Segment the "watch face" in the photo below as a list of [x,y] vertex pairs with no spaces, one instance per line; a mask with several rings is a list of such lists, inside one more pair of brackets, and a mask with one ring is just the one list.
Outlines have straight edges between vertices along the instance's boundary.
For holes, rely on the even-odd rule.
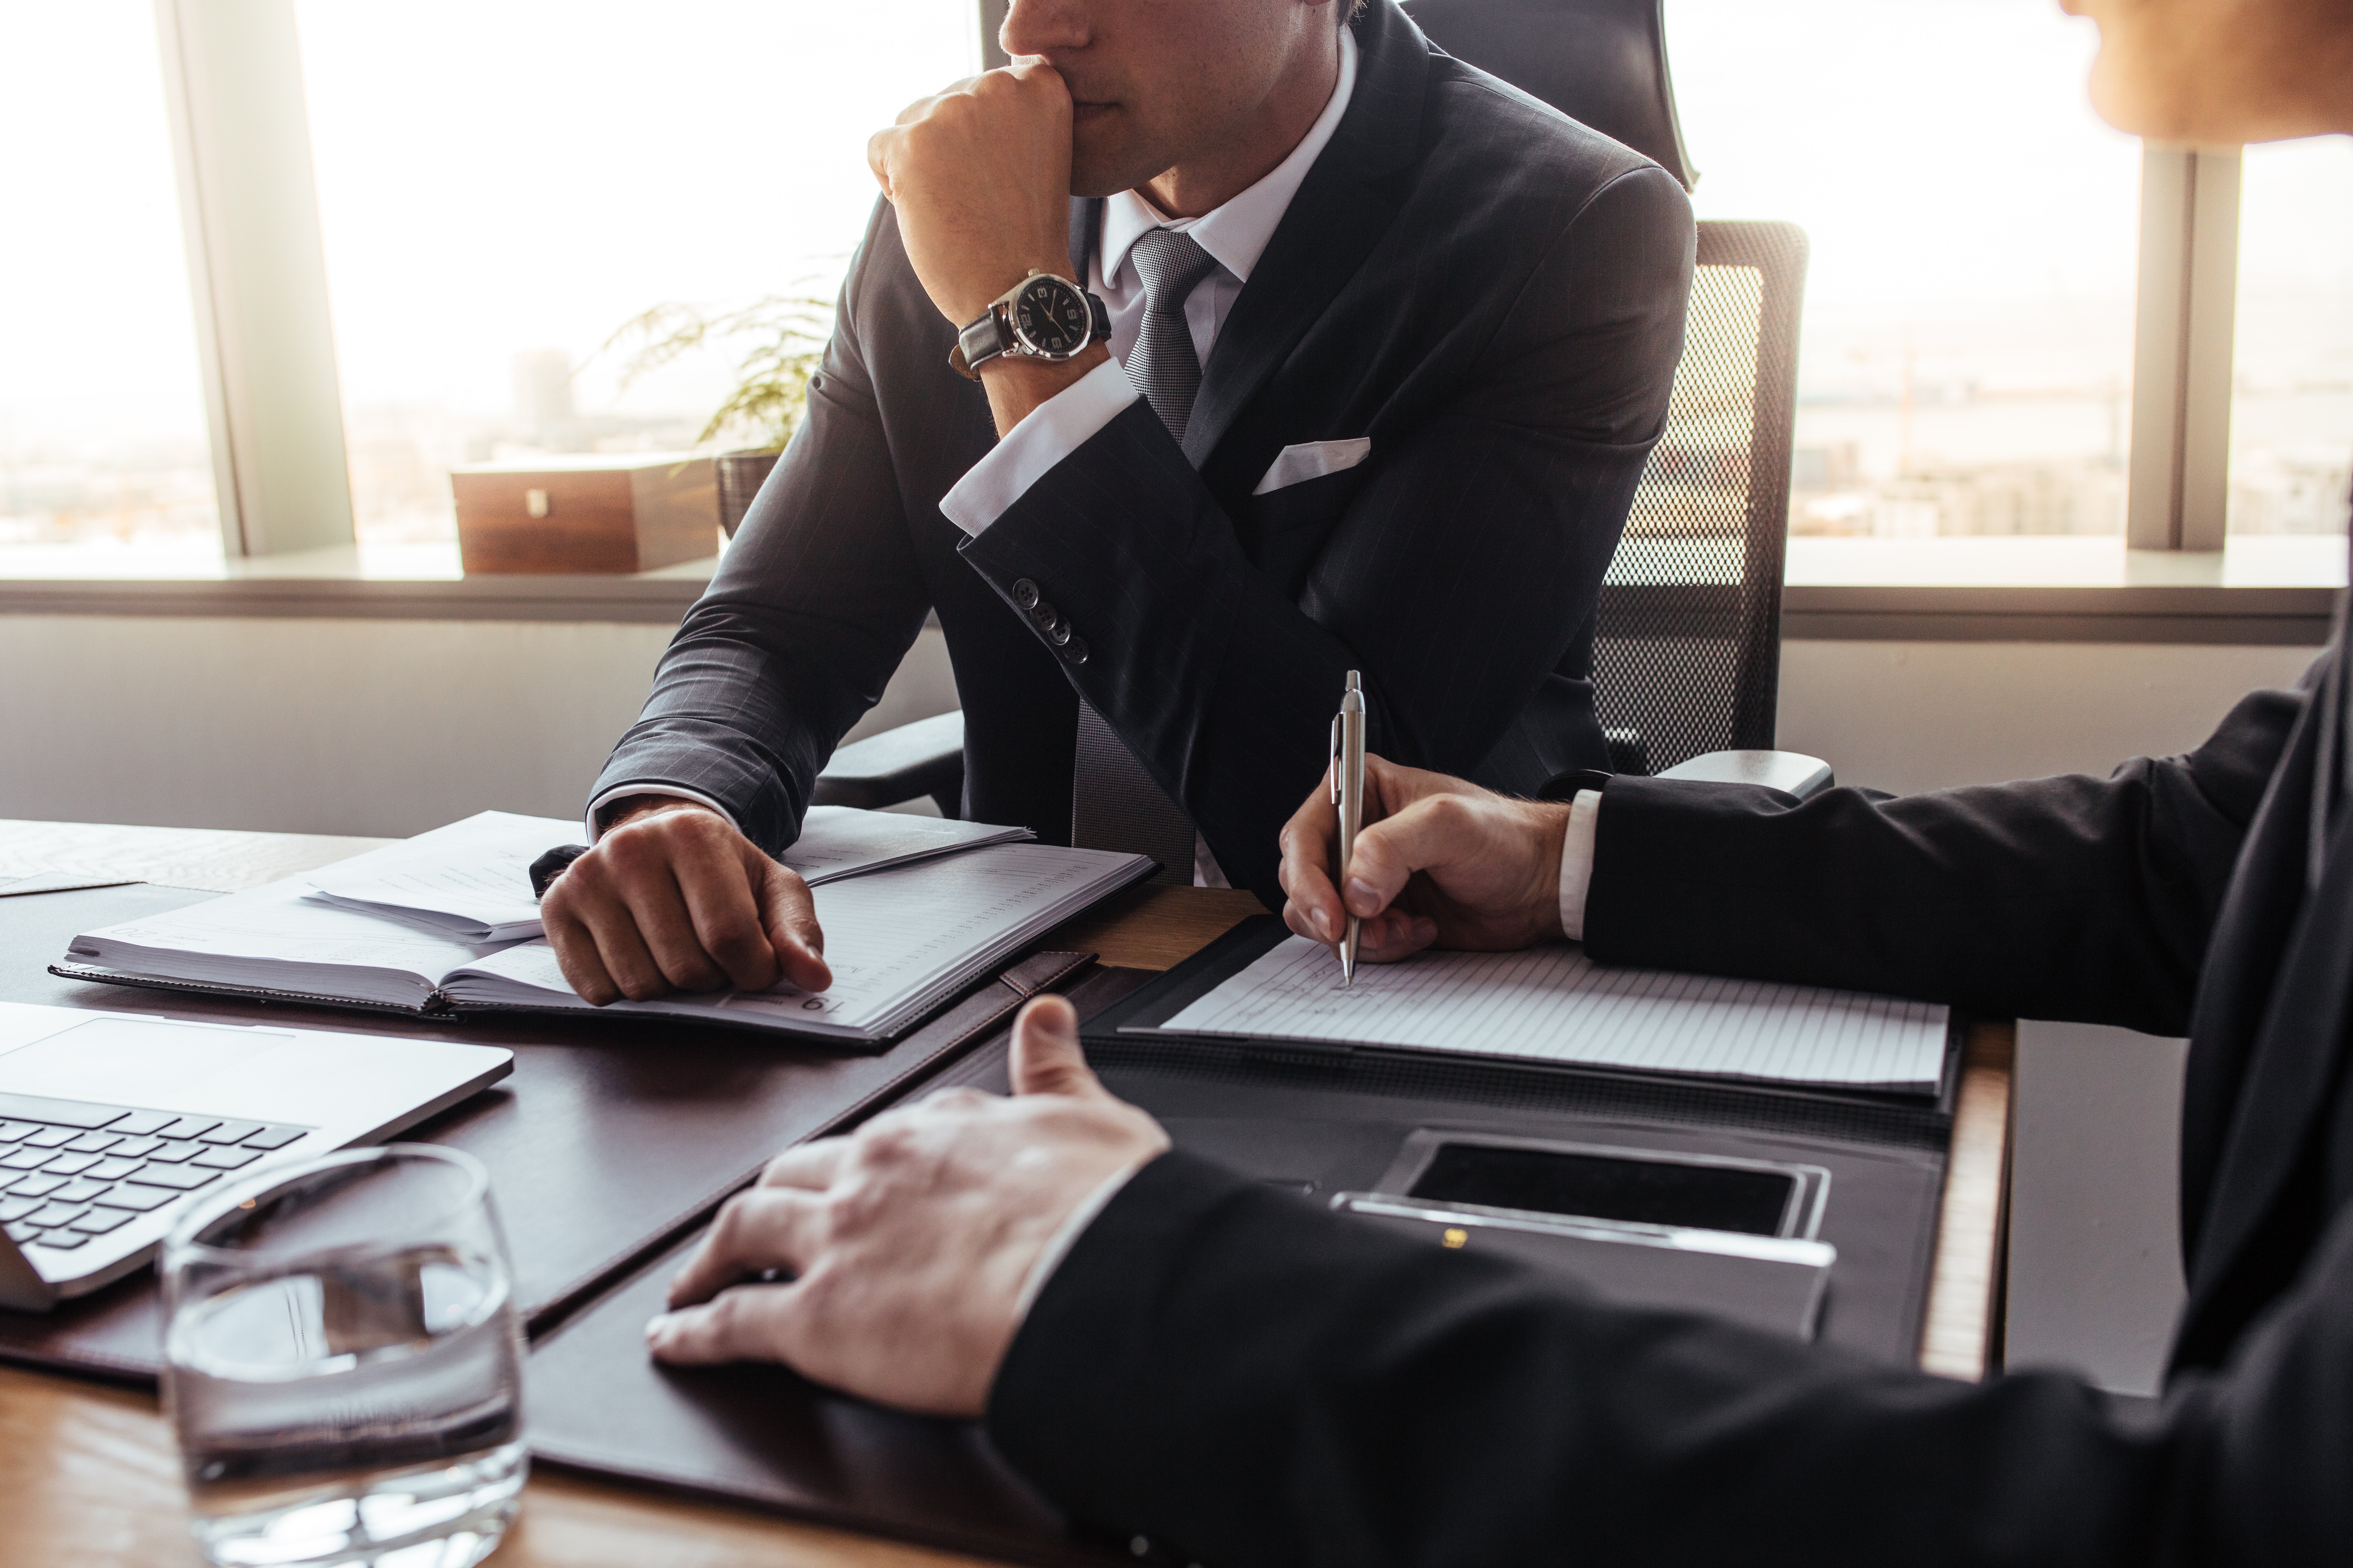
[[1049,275],[1032,279],[1017,297],[1009,312],[1014,330],[1022,345],[1033,353],[1061,357],[1072,356],[1087,345],[1092,322],[1090,309],[1084,294],[1069,281]]

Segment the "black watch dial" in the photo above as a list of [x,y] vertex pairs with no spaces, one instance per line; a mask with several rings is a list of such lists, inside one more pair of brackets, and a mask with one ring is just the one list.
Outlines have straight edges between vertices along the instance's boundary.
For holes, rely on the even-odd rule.
[[1015,300],[1009,313],[1016,335],[1026,349],[1034,353],[1060,357],[1073,355],[1088,344],[1092,318],[1084,292],[1064,279],[1041,275],[1028,281]]

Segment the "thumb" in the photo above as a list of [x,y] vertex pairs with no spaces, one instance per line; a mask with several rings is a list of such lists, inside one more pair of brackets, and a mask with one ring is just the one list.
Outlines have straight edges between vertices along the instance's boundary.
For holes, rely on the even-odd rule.
[[808,887],[797,874],[764,856],[754,847],[750,852],[760,857],[759,889],[761,920],[786,979],[807,992],[820,993],[830,987],[832,976],[823,955],[824,940]]
[[1109,1096],[1088,1066],[1079,1041],[1075,1008],[1059,994],[1032,998],[1015,1021],[1010,1072],[1012,1089],[1017,1095],[1048,1094],[1091,1098]]

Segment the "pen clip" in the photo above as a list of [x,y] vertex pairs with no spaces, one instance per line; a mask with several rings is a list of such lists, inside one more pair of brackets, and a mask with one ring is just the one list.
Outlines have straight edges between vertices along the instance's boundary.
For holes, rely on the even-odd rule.
[[1336,805],[1341,800],[1340,762],[1342,747],[1341,719],[1336,714],[1332,721],[1330,734],[1330,748],[1327,770],[1330,800]]

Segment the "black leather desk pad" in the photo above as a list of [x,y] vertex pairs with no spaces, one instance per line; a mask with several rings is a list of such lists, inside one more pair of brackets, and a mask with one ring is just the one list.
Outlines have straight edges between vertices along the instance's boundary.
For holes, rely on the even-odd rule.
[[[1683,1115],[1629,1107],[1624,1082],[1587,1083],[1554,1071],[1514,1075],[1480,1063],[1472,1072],[1418,1077],[1395,1063],[1124,1047],[1102,1042],[1101,1025],[1153,977],[1110,969],[1074,987],[1092,1059],[1110,1089],[1159,1116],[1180,1145],[1316,1196],[1373,1185],[1416,1128],[1472,1130],[1818,1163],[1832,1172],[1820,1237],[1840,1247],[1820,1337],[1896,1363],[1915,1361],[1931,1267],[1949,1125],[1929,1113],[1798,1104],[1798,1126],[1770,1096],[1745,1125],[1730,1103],[1704,1099]],[[641,1333],[691,1239],[554,1331],[532,1354],[527,1405],[533,1454],[554,1465],[1017,1562],[1053,1564],[1122,1560],[1124,1548],[1082,1538],[1010,1472],[976,1427],[902,1416],[829,1393],[772,1365],[667,1371],[648,1358]],[[1005,1038],[1000,1035],[927,1081],[1005,1090]],[[1857,1112],[1840,1129],[1824,1111]]]
[[[998,1026],[1023,994],[1015,985],[993,980],[880,1055],[832,1055],[820,1047],[662,1020],[477,1017],[443,1022],[77,982],[45,972],[79,931],[198,902],[216,895],[138,885],[0,900],[0,1000],[243,1024],[271,1024],[505,1047],[516,1055],[511,1078],[401,1135],[469,1150],[490,1167],[527,1324],[543,1330],[702,1220],[778,1149],[849,1121]],[[0,1310],[0,1359],[148,1382],[160,1367],[160,1316],[152,1270],[146,1270],[44,1315]],[[1032,989],[1080,973],[1085,956],[1037,954],[1008,973]]]

